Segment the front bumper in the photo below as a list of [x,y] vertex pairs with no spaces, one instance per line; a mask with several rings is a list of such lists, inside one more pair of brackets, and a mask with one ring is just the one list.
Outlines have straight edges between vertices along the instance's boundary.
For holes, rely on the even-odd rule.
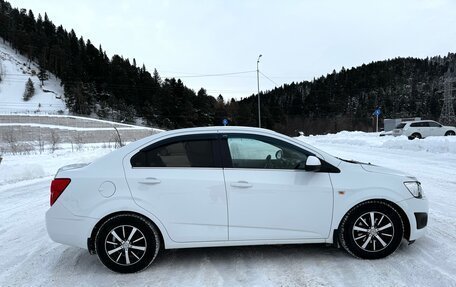
[[407,215],[410,226],[410,236],[408,239],[409,241],[413,241],[425,235],[426,231],[427,222],[429,209],[429,204],[427,199],[428,198],[424,197],[420,199],[416,198],[412,198],[398,202],[397,203]]
[[48,234],[53,241],[63,244],[87,249],[87,240],[90,236],[93,228],[98,220],[96,219],[85,217],[75,216],[60,203],[57,200],[52,207],[46,212],[46,226]]
[[415,215],[415,217],[417,225],[417,229],[421,229],[426,227],[427,225],[428,218],[428,214],[423,212],[416,212]]

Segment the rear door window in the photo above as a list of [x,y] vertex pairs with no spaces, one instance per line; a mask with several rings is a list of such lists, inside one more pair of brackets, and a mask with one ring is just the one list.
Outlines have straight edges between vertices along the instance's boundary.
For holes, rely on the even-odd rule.
[[429,123],[427,122],[415,122],[417,123],[413,123],[409,126],[414,127],[429,127]]
[[140,151],[131,158],[131,163],[132,167],[218,167],[219,165],[217,159],[218,155],[216,151],[216,147],[217,141],[214,139],[199,139],[195,140],[180,140],[160,145],[155,144]]
[[424,122],[420,123],[423,124],[420,126],[425,127],[429,127],[429,125],[430,127],[429,122]]

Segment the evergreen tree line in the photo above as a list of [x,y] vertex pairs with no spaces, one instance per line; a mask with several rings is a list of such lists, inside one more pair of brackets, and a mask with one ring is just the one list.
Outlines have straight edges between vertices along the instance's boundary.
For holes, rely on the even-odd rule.
[[[294,129],[304,129],[310,132],[329,132],[345,129],[351,130],[356,129],[366,130],[372,128],[372,114],[376,107],[380,107],[383,113],[382,117],[389,118],[419,117],[438,120],[443,103],[444,84],[445,80],[456,81],[456,56],[453,52],[444,57],[439,56],[425,59],[409,58],[399,58],[365,64],[359,67],[348,69],[343,68],[338,72],[334,71],[330,74],[311,81],[287,84],[262,94],[261,99],[264,104],[265,122],[270,128],[290,132]],[[238,103],[239,106],[246,105],[255,106],[256,96],[252,96]]]
[[40,15],[35,16],[31,10],[13,8],[7,1],[0,0],[0,37],[9,42],[14,49],[24,55],[31,61],[38,62],[40,69],[38,76],[42,84],[49,78],[44,71],[48,70],[59,77],[64,88],[66,104],[72,113],[84,115],[91,115],[96,114],[100,117],[119,121],[132,122],[137,117],[142,117],[147,124],[167,128],[172,128],[207,125],[214,124],[214,108],[216,99],[208,95],[203,88],[197,93],[185,86],[181,80],[171,79],[162,80],[156,70],[151,74],[147,71],[145,66],[138,67],[135,58],[131,61],[118,55],[109,58],[100,45],[97,49],[90,41],[77,36],[74,30],[68,32],[61,26],[56,27],[45,13],[44,18]]
[[[178,79],[161,79],[158,72],[149,73],[143,64],[140,68],[134,59],[130,60],[116,54],[110,59],[100,45],[97,49],[90,41],[77,36],[72,29],[69,33],[61,26],[56,27],[49,19],[47,15],[35,17],[32,11],[13,9],[7,1],[0,0],[0,37],[9,42],[13,48],[40,65],[41,82],[46,80],[44,70],[50,71],[61,79],[68,108],[75,114],[96,114],[102,118],[131,122],[137,117],[145,118],[146,124],[168,128],[214,125],[221,125],[223,118],[228,118],[231,125],[257,126],[257,96],[253,95],[242,99],[225,102],[221,94],[215,99],[202,88],[196,93],[187,87]],[[262,123],[264,127],[290,134],[297,130],[302,130],[306,133],[334,132],[342,129],[353,130],[368,130],[372,128],[372,113],[377,106],[382,108],[383,116],[387,118],[418,116],[438,120],[442,104],[444,80],[456,78],[456,55],[450,52],[447,56],[422,59],[412,58],[399,58],[376,62],[349,69],[344,68],[313,80],[288,84],[261,93],[262,109]]]

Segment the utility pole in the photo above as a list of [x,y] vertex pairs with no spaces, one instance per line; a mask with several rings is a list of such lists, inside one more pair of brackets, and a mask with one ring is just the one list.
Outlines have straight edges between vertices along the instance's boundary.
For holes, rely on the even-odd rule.
[[260,103],[260,98],[259,81],[259,62],[262,55],[260,54],[257,60],[257,86],[258,104],[258,123],[260,129],[261,127],[261,120]]
[[443,105],[439,121],[444,124],[451,125],[456,123],[456,118],[455,113],[453,107],[453,102],[454,98],[452,97],[453,85],[454,80],[452,79],[447,78],[444,82],[444,94]]

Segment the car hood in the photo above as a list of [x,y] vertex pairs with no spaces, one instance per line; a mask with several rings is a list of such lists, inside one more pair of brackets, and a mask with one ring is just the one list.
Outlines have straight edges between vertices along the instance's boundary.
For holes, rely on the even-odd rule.
[[413,176],[404,172],[397,170],[383,167],[370,164],[360,164],[361,167],[368,172],[378,173],[383,174],[399,176],[408,178],[411,180],[415,180],[417,179]]

